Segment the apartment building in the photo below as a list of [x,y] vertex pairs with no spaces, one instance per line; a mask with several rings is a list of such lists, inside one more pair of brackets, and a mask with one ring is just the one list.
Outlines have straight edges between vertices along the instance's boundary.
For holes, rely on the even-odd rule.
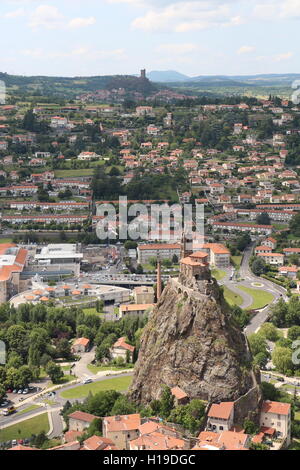
[[179,260],[181,248],[179,244],[147,244],[143,245],[139,245],[137,249],[138,255],[138,264],[145,264],[152,258],[160,258],[161,260],[168,259],[172,260],[173,256],[176,255]]

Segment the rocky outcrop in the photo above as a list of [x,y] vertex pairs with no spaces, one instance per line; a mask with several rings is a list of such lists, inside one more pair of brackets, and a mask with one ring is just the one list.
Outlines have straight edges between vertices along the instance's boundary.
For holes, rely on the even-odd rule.
[[255,377],[251,368],[251,359],[245,336],[231,321],[228,312],[228,308],[224,300],[223,295],[215,280],[208,278],[201,280],[181,275],[178,279],[170,279],[143,333],[139,355],[135,370],[133,382],[129,394],[134,401],[145,404],[159,398],[164,384],[170,387],[179,386],[192,398],[201,398],[210,402],[227,401],[235,401],[252,389],[257,386]]

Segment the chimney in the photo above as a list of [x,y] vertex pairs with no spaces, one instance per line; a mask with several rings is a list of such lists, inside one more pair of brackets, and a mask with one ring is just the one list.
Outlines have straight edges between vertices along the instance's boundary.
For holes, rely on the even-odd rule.
[[158,302],[160,298],[162,293],[162,286],[161,269],[161,262],[159,257],[158,256],[157,263],[157,300]]

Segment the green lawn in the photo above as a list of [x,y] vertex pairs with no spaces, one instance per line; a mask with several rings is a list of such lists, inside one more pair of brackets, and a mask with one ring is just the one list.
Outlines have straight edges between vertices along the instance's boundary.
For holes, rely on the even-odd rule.
[[222,280],[226,275],[226,272],[218,269],[214,269],[213,271],[212,269],[212,276],[218,281]]
[[22,410],[17,412],[18,416],[22,415],[37,409],[41,408],[40,406],[36,405],[32,405]]
[[92,176],[94,171],[93,167],[89,169],[76,169],[56,170],[55,172],[55,176],[56,178],[73,177]]
[[0,430],[0,442],[3,442],[14,439],[19,439],[30,438],[32,434],[36,435],[42,432],[49,433],[50,427],[47,413],[29,419],[17,424],[8,427],[4,429]]
[[252,305],[249,308],[254,310],[263,308],[264,307],[272,302],[274,298],[272,294],[263,290],[254,289],[239,285],[238,288],[248,294],[252,297],[253,301]]
[[223,286],[223,290],[225,299],[230,306],[236,306],[234,305],[241,306],[243,303],[243,298],[239,295],[235,294],[235,293],[225,286]]
[[132,381],[132,376],[123,376],[125,377],[120,377],[112,379],[105,380],[100,382],[83,385],[67,390],[61,393],[61,397],[67,399],[85,398],[90,392],[95,393],[102,391],[112,390],[121,391],[126,391],[130,385]]
[[231,261],[235,268],[239,269],[242,261],[242,256],[231,256]]
[[0,240],[0,244],[3,244],[12,243],[12,238],[1,238]]
[[113,365],[109,366],[99,366],[91,364],[90,363],[87,367],[90,372],[96,375],[98,372],[103,371],[110,371],[108,370],[115,371],[120,371],[128,369],[132,367],[132,364],[123,366],[124,367],[118,367]]
[[83,313],[87,315],[95,315],[99,316],[103,315],[103,312],[97,312],[96,308],[85,308],[87,309],[83,309]]

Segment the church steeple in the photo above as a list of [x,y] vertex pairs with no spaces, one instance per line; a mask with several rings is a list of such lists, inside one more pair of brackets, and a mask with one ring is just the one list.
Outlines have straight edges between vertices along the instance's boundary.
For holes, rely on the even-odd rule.
[[193,253],[193,241],[191,235],[189,238],[183,230],[182,234],[181,245],[181,253],[180,255],[181,259],[185,258]]

